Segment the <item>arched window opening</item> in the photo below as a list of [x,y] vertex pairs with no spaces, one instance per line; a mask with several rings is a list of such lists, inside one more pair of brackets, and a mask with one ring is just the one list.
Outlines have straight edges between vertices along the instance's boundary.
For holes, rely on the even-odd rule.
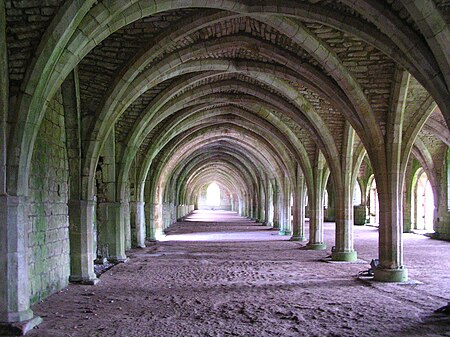
[[377,189],[375,179],[373,179],[371,185],[370,185],[368,201],[369,213],[369,223],[374,226],[379,226],[379,203]]
[[435,208],[433,191],[428,177],[425,172],[422,172],[417,182],[417,186],[415,191],[416,195],[416,202],[414,206],[416,218],[415,225],[416,223],[415,229],[429,231],[427,232],[433,231],[434,213]]
[[362,199],[361,189],[359,184],[358,181],[356,181],[353,192],[353,206],[361,205]]
[[328,192],[326,188],[324,191],[323,201],[323,205],[324,209],[328,209]]
[[221,197],[220,190],[219,186],[214,182],[210,184],[207,189],[207,196],[206,201],[208,206],[220,206]]

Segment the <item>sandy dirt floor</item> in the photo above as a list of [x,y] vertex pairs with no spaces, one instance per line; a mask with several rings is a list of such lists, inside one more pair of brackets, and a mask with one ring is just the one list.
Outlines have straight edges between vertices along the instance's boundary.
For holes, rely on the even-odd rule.
[[[101,282],[95,286],[72,285],[33,307],[34,312],[44,318],[44,322],[26,336],[109,336],[153,336],[160,337],[223,336],[450,336],[450,317],[432,312],[450,302],[450,243],[434,240],[415,234],[405,234],[405,261],[412,279],[423,283],[405,285],[364,282],[354,276],[370,267],[367,263],[346,264],[321,262],[328,254],[334,241],[334,223],[325,223],[325,235],[329,249],[325,251],[309,251],[300,248],[306,243],[291,242],[265,226],[225,213],[216,211],[212,213],[198,213],[188,221],[174,225],[165,239],[146,248],[128,252],[129,262],[115,266],[101,276]],[[362,260],[369,261],[377,256],[377,229],[372,227],[355,227],[355,246]],[[209,216],[213,216],[213,223],[203,223]]]

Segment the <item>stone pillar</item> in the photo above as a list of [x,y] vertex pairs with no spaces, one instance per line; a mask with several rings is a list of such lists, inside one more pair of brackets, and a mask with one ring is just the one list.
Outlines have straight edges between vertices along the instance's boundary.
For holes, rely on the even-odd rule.
[[347,124],[346,131],[344,135],[342,167],[342,186],[333,185],[335,191],[330,191],[329,196],[335,196],[335,210],[336,220],[335,243],[335,248],[332,252],[332,259],[336,261],[357,261],[357,254],[354,250],[353,237],[353,200],[354,182],[352,173],[353,171],[353,157],[354,137],[355,133],[348,123]]
[[412,201],[412,195],[413,187],[415,184],[418,177],[414,173],[416,169],[412,159],[408,160],[408,166],[406,170],[405,179],[405,183],[403,195],[404,196],[403,203],[404,207],[403,208],[403,232],[405,233],[409,232],[413,229],[412,224],[412,208],[413,210]]
[[378,281],[389,282],[402,282],[408,280],[408,272],[403,263],[403,191],[406,163],[402,164],[401,159],[403,151],[402,143],[407,141],[402,138],[403,121],[410,75],[408,72],[398,68],[395,74],[391,104],[388,114],[385,137],[386,141],[382,150],[385,155],[387,160],[374,163],[374,171],[376,180],[379,199],[380,210],[379,227],[379,265],[374,271],[374,279]]
[[273,191],[273,187],[271,182],[269,180],[268,183],[268,225],[273,227],[274,219],[274,204],[273,195],[274,197]]
[[314,250],[321,250],[326,249],[326,244],[324,243],[323,230],[323,204],[324,184],[323,180],[325,160],[322,153],[318,151],[315,161],[315,165],[313,169],[313,180],[314,185],[312,191],[310,191],[311,198],[309,200],[310,220],[309,241],[307,245],[308,248]]
[[109,261],[117,263],[118,262],[125,262],[127,259],[125,252],[125,236],[123,222],[123,208],[121,202],[103,202],[98,205],[102,218],[97,219],[103,223],[101,231],[103,245],[106,249],[105,256]]
[[293,233],[291,240],[296,241],[306,241],[305,232],[305,202],[306,186],[304,176],[301,170],[299,166],[297,169],[296,183],[293,195]]
[[265,191],[263,189],[263,193],[265,192],[264,203],[264,220],[263,224],[267,226],[271,225],[270,224],[269,216],[270,206],[270,199],[269,195],[270,191],[270,183],[267,177],[267,175],[265,179],[266,184],[266,188]]
[[278,185],[277,186],[276,181],[273,186],[273,228],[278,229],[280,228],[280,220],[281,216],[280,207],[280,193]]
[[353,207],[354,209],[354,225],[365,225],[366,221],[366,216],[367,206],[365,205],[358,205]]
[[290,203],[291,191],[289,177],[285,175],[284,180],[284,185],[282,201],[282,210],[283,214],[281,226],[279,234],[282,235],[291,235],[292,233],[291,216],[291,207]]
[[351,188],[352,184],[344,184],[344,191],[338,191],[339,199],[336,204],[336,223],[335,244],[335,248],[332,252],[332,259],[336,261],[357,261],[357,254],[354,250],[353,237],[353,201]]
[[29,280],[27,254],[28,245],[27,238],[28,204],[25,197],[21,197],[4,195],[0,195],[0,303],[0,334],[19,334],[21,335],[31,329],[42,321],[41,317],[34,316],[30,308],[29,293]]
[[156,240],[155,236],[154,219],[154,205],[151,203],[145,203],[144,210],[145,208],[145,215],[146,235],[146,239],[149,241],[154,241]]
[[411,191],[411,196],[412,200],[411,201],[414,206],[414,209],[409,213],[411,213],[410,230],[417,229],[418,229],[418,220],[417,196],[417,181],[413,189]]
[[442,163],[442,168],[440,178],[438,181],[437,196],[436,207],[437,207],[435,219],[434,228],[435,232],[434,237],[438,239],[446,240],[450,241],[450,213],[448,207],[450,204],[450,148],[448,148],[446,156]]
[[153,235],[156,241],[157,240],[162,236],[164,236],[163,220],[161,216],[162,216],[163,212],[163,205],[157,203],[153,203],[152,205],[153,223],[149,225],[151,225],[153,231]]
[[379,193],[380,209],[379,244],[379,267],[375,269],[374,274],[375,280],[390,282],[400,282],[408,280],[407,270],[403,264],[402,215],[402,196],[395,192],[390,193]]
[[323,237],[323,204],[322,206],[323,199],[321,191],[312,191],[313,197],[310,201],[310,222],[309,241],[307,245],[308,248],[314,250],[322,250],[326,248]]
[[99,233],[98,237],[99,247],[99,254],[100,259],[106,258],[112,262],[123,262],[127,260],[125,252],[125,245],[124,208],[121,202],[116,201],[116,197],[115,143],[114,130],[111,131],[106,140],[102,150],[102,162],[100,163],[101,173],[100,179],[102,184],[101,195],[97,208],[97,225]]
[[183,205],[178,205],[177,208],[177,220],[181,220],[183,218],[184,214],[183,215],[184,211],[183,213],[184,209],[183,211]]
[[324,221],[329,222],[335,222],[336,220],[336,196],[334,192],[334,188],[335,188],[331,183],[327,189],[328,195],[328,203],[325,211],[325,208],[324,211]]
[[85,284],[95,284],[99,281],[94,272],[94,260],[95,258],[93,244],[94,246],[94,215],[95,201],[71,200],[69,202],[69,227],[70,243],[71,273],[69,278],[70,282],[75,282]]
[[132,244],[131,223],[131,215],[130,202],[127,200],[122,200],[121,203],[121,213],[122,217],[121,221],[121,225],[123,229],[124,233],[124,249],[127,250],[132,248]]
[[248,193],[246,194],[245,209],[245,216],[249,218],[251,217],[251,199]]
[[263,223],[266,221],[265,216],[265,202],[266,196],[265,198],[264,188],[262,180],[259,180],[259,184],[258,203],[258,221],[262,223]]
[[130,220],[132,248],[144,248],[145,246],[145,203],[140,201],[130,202]]

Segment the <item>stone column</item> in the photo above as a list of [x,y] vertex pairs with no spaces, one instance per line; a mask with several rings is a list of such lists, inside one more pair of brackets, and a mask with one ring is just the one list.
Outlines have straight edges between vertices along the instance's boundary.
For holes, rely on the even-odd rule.
[[309,241],[307,245],[308,249],[318,250],[327,249],[323,239],[323,199],[321,191],[314,191],[312,200],[310,200],[310,222]]
[[271,225],[270,224],[269,216],[270,206],[270,199],[269,195],[270,191],[270,184],[267,174],[265,178],[266,186],[265,192],[263,189],[263,193],[265,193],[264,202],[264,220],[263,224],[267,226]]
[[132,248],[132,243],[131,222],[131,216],[130,201],[126,200],[122,200],[121,203],[121,216],[122,214],[121,225],[122,226],[124,233],[124,244],[125,250],[128,250]]
[[27,199],[23,197],[0,195],[0,303],[0,334],[24,334],[42,321],[41,317],[35,316],[30,308],[29,293],[29,279],[27,255],[28,243],[27,238],[28,206]]
[[144,207],[145,211],[145,215],[146,239],[149,241],[154,241],[156,240],[155,236],[154,219],[154,205],[151,203],[145,203]]
[[106,140],[102,150],[101,176],[102,190],[102,201],[99,197],[98,208],[97,226],[99,231],[100,257],[103,258],[105,257],[112,262],[123,262],[127,260],[125,252],[125,238],[124,217],[123,213],[125,209],[120,201],[116,201],[116,180],[115,143],[114,130],[111,131]]
[[279,188],[276,182],[274,182],[273,187],[273,228],[278,229],[280,228],[280,193]]
[[99,282],[94,272],[94,261],[96,256],[95,237],[95,210],[96,202],[93,200],[83,200],[82,195],[81,158],[82,160],[81,145],[81,119],[78,72],[76,67],[66,78],[61,87],[64,109],[67,154],[69,163],[69,176],[70,192],[68,204],[69,223],[70,259],[71,260],[69,281],[73,282],[92,285]]
[[332,259],[336,261],[357,261],[357,254],[354,250],[353,239],[353,206],[351,188],[351,184],[345,185],[344,183],[344,191],[339,193],[340,197],[344,200],[337,200],[336,219],[335,245],[335,249],[332,253]]
[[101,219],[103,223],[102,234],[103,232],[103,241],[107,249],[106,256],[108,260],[115,263],[120,262],[125,262],[127,259],[125,252],[125,236],[123,222],[123,207],[121,202],[102,202],[98,207],[103,209],[102,214],[104,218]]
[[442,168],[437,187],[436,213],[434,227],[435,232],[434,237],[439,239],[446,240],[450,240],[450,213],[448,209],[448,205],[450,204],[450,147],[447,150],[446,156],[441,164],[442,164]]
[[[402,215],[402,196],[397,193],[398,192],[396,187],[397,183],[393,182],[392,191],[387,193],[379,193],[380,209],[379,244],[379,267],[375,269],[374,274],[375,280],[390,282],[400,282],[408,280],[407,270],[403,264]],[[395,176],[390,175],[391,180],[396,180]]]
[[366,216],[367,206],[365,205],[358,205],[353,207],[354,209],[354,225],[365,225],[366,221]]
[[289,177],[285,175],[284,180],[284,185],[282,201],[282,210],[283,214],[280,232],[278,233],[281,235],[291,235],[292,233],[291,216],[291,208],[290,201],[291,191]]
[[85,284],[95,284],[99,281],[94,272],[94,263],[95,255],[93,246],[94,244],[94,215],[95,201],[71,200],[69,202],[69,223],[70,245],[71,273],[69,278],[70,282],[75,282]]
[[[335,186],[331,184],[330,184],[328,190],[327,188],[328,196],[328,203],[326,209],[326,214],[324,217],[324,221],[329,222],[335,222],[336,220],[336,207],[338,207],[336,204],[336,200],[334,200],[338,197],[334,192]],[[325,214],[325,209],[324,212]]]
[[294,201],[293,210],[293,235],[291,240],[296,241],[306,241],[305,232],[305,202],[306,186],[304,176],[301,170],[298,166],[297,171],[295,189],[293,195],[293,203]]
[[264,188],[262,180],[259,180],[259,184],[258,203],[258,221],[262,223],[263,223],[266,221],[265,216],[265,197]]
[[245,216],[249,218],[251,217],[251,199],[249,194],[247,193],[245,197]]
[[388,282],[402,282],[408,280],[408,272],[403,263],[403,190],[406,164],[401,162],[403,148],[402,143],[408,140],[403,139],[402,130],[406,101],[410,76],[408,72],[398,68],[395,74],[395,81],[393,87],[391,106],[388,112],[386,131],[386,141],[383,148],[379,148],[385,153],[387,161],[374,162],[374,171],[376,180],[379,199],[380,211],[379,224],[379,265],[374,271],[374,279],[379,281]]
[[357,254],[354,250],[353,237],[353,189],[355,181],[353,179],[353,149],[355,132],[347,122],[347,124],[343,142],[342,175],[342,187],[333,185],[335,191],[332,193],[336,198],[335,202],[336,214],[335,248],[332,252],[332,259],[336,261],[357,261]]
[[309,241],[307,245],[308,248],[314,250],[321,250],[326,249],[326,244],[324,243],[323,230],[323,201],[324,187],[323,181],[325,160],[320,150],[316,156],[313,172],[314,185],[312,191],[310,191],[311,197],[309,200],[310,220]]
[[273,191],[273,187],[271,182],[269,179],[268,184],[268,225],[273,227],[274,219],[274,204],[273,195],[274,197]]
[[412,196],[411,195],[412,201],[412,203],[414,206],[413,212],[411,209],[411,217],[412,217],[410,226],[410,230],[419,228],[418,227],[418,216],[417,197],[417,182],[416,184],[412,190],[411,192]]
[[412,213],[412,206],[411,202],[412,194],[411,196],[412,189],[411,187],[412,183],[410,180],[407,185],[404,192],[404,196],[403,219],[404,219],[403,224],[403,232],[407,233],[412,231],[412,221],[411,217]]
[[161,216],[163,213],[163,205],[158,203],[153,203],[152,206],[153,221],[150,225],[153,232],[153,235],[156,241],[157,240],[162,236],[164,236],[163,219],[162,220]]
[[140,201],[130,202],[130,220],[132,243],[132,248],[144,248],[145,246],[145,203]]

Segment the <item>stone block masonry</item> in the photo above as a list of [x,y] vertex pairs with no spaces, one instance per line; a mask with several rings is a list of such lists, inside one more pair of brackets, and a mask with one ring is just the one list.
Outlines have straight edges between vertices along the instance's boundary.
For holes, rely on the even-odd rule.
[[32,159],[32,168],[29,180],[30,192],[29,196],[30,204],[28,235],[28,254],[30,286],[30,301],[34,303],[59,290],[67,285],[70,269],[69,244],[68,199],[68,180],[69,176],[64,119],[64,113],[61,94],[59,91],[49,104],[45,116],[38,133]]

